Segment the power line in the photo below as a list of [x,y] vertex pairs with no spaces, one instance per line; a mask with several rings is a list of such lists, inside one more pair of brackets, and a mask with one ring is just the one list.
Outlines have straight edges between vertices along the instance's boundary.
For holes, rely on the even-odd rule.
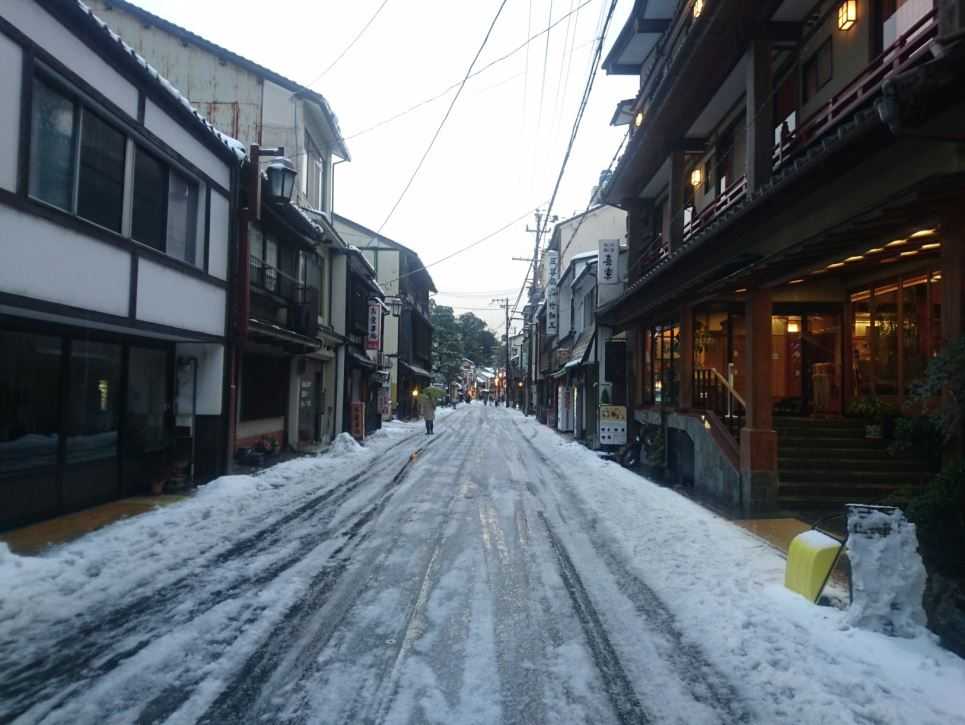
[[[565,15],[559,18],[542,30],[528,38],[525,42],[470,74],[469,79],[476,77],[496,65],[508,59],[524,49],[528,49],[529,45],[543,35],[548,33],[574,13],[578,13],[585,6],[590,4],[595,0],[585,0],[581,4]],[[403,117],[431,103],[444,97],[452,90],[460,87],[461,83],[457,82],[452,84],[440,92],[362,130],[346,136],[347,140],[366,134]],[[528,67],[524,73],[528,74]]]
[[380,284],[388,285],[437,265],[477,246],[497,235],[526,218],[532,213],[532,208],[498,229],[444,257],[410,271],[394,279],[385,282]]
[[352,40],[332,62],[329,66],[324,69],[319,75],[306,84],[309,87],[313,85],[323,77],[343,58],[362,36],[375,20],[389,0],[383,0],[375,12]]
[[418,163],[401,193],[377,231],[376,236],[380,234],[391,218],[411,187],[446,123],[472,72],[475,65],[488,42],[494,28],[508,0],[502,0],[485,34],[484,38],[466,72],[460,85],[440,123]]
[[[597,65],[602,53],[602,49],[607,30],[617,4],[617,0],[611,0],[610,6],[605,18],[594,53],[590,71],[588,75],[580,105],[575,118],[566,150],[553,190],[542,227],[542,231],[537,233],[537,244],[544,235],[560,187],[582,120],[597,73]],[[513,307],[513,315],[516,312],[526,286],[525,278]],[[530,264],[534,280],[536,274],[535,261]]]

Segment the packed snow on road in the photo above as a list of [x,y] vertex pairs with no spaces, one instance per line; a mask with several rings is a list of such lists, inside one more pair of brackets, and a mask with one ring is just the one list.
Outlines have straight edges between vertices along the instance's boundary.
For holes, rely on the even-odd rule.
[[474,404],[439,412],[433,437],[417,423],[390,423],[360,446],[345,436],[326,454],[279,464],[255,476],[224,476],[180,503],[123,521],[35,557],[19,557],[0,547],[0,721],[21,723],[238,722],[385,723],[965,723],[965,662],[941,648],[924,628],[903,639],[851,627],[844,609],[814,606],[783,587],[784,559],[761,540],[675,493],[604,460],[515,411]]

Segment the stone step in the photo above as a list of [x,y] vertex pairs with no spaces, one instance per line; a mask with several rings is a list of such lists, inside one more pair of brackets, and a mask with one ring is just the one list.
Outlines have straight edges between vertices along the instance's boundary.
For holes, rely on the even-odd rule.
[[863,430],[864,424],[863,420],[856,418],[802,418],[778,416],[773,416],[773,424],[776,429],[802,429],[825,428],[852,429],[856,428]]
[[918,485],[927,480],[930,474],[922,469],[914,472],[890,470],[843,470],[824,464],[821,468],[793,470],[780,470],[779,477],[780,483],[799,483],[816,482],[822,484],[826,481],[832,481],[843,484],[852,485],[880,485],[901,487]]
[[862,448],[867,447],[875,448],[884,451],[887,447],[887,442],[882,439],[875,440],[867,439],[863,436],[841,435],[829,435],[825,433],[809,435],[786,435],[778,434],[778,444],[782,447],[819,447],[823,448],[844,447]]
[[925,467],[920,461],[910,458],[884,458],[880,455],[880,451],[876,451],[864,457],[847,455],[837,455],[831,454],[827,451],[822,451],[815,455],[806,455],[796,456],[786,455],[782,449],[779,453],[778,463],[780,471],[809,471],[832,468],[843,471],[874,471],[922,473],[926,472]]
[[790,460],[805,460],[809,462],[840,459],[883,460],[890,459],[889,453],[882,448],[877,448],[862,446],[824,446],[820,447],[802,446],[791,446],[779,445],[779,458]]

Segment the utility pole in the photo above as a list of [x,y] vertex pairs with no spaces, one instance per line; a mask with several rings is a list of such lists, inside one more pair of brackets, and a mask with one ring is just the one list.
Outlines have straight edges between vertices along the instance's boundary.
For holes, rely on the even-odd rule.
[[512,382],[510,372],[510,331],[509,326],[510,300],[507,298],[494,298],[490,304],[496,304],[504,308],[505,318],[505,369],[506,371],[504,395],[506,404],[509,405],[510,397],[510,390]]

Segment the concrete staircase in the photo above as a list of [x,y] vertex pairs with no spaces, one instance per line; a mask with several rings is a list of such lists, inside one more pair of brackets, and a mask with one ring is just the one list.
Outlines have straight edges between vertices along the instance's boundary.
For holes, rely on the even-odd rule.
[[774,425],[778,433],[779,485],[778,501],[780,508],[793,510],[832,509],[847,503],[875,503],[908,487],[920,486],[932,476],[925,463],[910,455],[894,457],[887,451],[887,441],[865,439],[863,421],[845,418],[819,419],[775,416]]

